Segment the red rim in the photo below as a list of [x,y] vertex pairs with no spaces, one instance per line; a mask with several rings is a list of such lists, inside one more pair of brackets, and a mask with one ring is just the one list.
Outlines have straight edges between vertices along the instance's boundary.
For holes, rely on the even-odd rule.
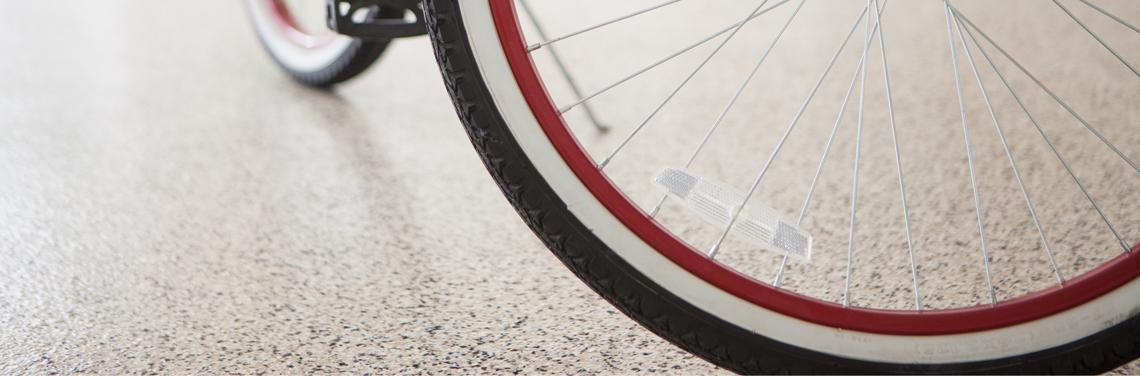
[[287,6],[283,2],[283,0],[261,0],[268,3],[270,9],[274,20],[282,33],[291,43],[304,48],[311,49],[322,47],[331,43],[334,39],[335,35],[329,32],[318,34],[311,34],[304,31],[298,24],[293,17]]
[[944,310],[915,311],[845,308],[840,305],[772,287],[706,257],[661,227],[635,205],[601,172],[570,131],[550,97],[534,66],[519,25],[513,2],[509,0],[488,0],[499,37],[510,67],[531,110],[554,147],[577,177],[598,200],[628,228],[665,257],[705,281],[735,296],[767,309],[821,325],[865,332],[898,335],[936,335],[965,333],[999,328],[1043,318],[1083,304],[1118,288],[1140,276],[1140,244],[1134,246],[1131,252],[1123,254],[1076,278],[1069,280],[1063,287],[1058,286],[996,304]]

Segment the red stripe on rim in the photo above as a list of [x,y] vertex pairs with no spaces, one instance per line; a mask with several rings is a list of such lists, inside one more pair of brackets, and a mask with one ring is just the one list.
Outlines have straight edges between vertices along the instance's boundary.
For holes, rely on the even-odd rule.
[[304,31],[296,22],[288,8],[282,0],[260,0],[266,2],[278,27],[287,40],[298,46],[309,49],[313,49],[325,46],[332,42],[335,38],[335,34],[328,32],[317,34],[311,34]]
[[634,204],[601,172],[570,131],[541,81],[529,53],[511,0],[488,0],[499,37],[511,69],[532,112],[556,150],[582,183],[613,215],[641,239],[670,260],[701,279],[739,298],[779,313],[825,326],[865,332],[895,335],[937,335],[965,333],[999,328],[1039,319],[1081,305],[1120,287],[1140,276],[1140,244],[1134,246],[1130,253],[1123,254],[1078,277],[1067,281],[1064,286],[1057,286],[996,304],[944,310],[913,311],[852,308],[772,287],[708,258],[661,227]]

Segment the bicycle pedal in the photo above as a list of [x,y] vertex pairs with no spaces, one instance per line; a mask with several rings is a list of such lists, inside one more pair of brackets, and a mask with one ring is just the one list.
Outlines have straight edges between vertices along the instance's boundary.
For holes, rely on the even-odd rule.
[[[733,211],[745,202],[745,195],[723,184],[705,179],[687,170],[675,168],[664,168],[653,181],[668,195],[680,201],[687,210],[695,214],[706,222],[722,228],[729,225]],[[782,219],[778,211],[760,203],[751,202],[740,211],[730,233],[742,236],[746,240],[763,248],[805,261],[810,261],[812,236],[794,224]]]
[[[340,34],[368,40],[389,40],[395,38],[410,37],[424,35],[427,31],[424,21],[424,15],[418,0],[326,0],[327,22],[329,28]],[[414,19],[410,20],[402,18],[383,17],[384,11],[399,15],[411,13]],[[372,17],[361,17],[363,11],[380,12],[380,14],[373,13]]]

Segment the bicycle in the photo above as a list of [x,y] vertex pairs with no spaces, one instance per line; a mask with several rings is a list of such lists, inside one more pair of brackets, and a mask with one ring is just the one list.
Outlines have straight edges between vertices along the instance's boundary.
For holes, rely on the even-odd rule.
[[[1127,17],[1140,16],[1139,4],[1049,0],[991,3],[962,0],[811,2],[805,0],[606,2],[546,2],[542,10],[525,0],[332,0],[324,4],[297,0],[247,0],[247,8],[264,46],[283,69],[301,83],[325,88],[356,76],[378,59],[392,39],[428,34],[458,114],[490,173],[522,218],[564,264],[614,306],[656,334],[706,360],[738,372],[1066,373],[1106,371],[1140,357],[1140,170],[1132,157],[1140,152],[1140,73],[1130,61],[1140,58],[1140,31]],[[779,90],[757,90],[757,82],[782,83]],[[713,68],[742,60],[749,69]],[[796,17],[814,17],[807,31]],[[765,114],[739,120],[741,111]],[[849,161],[833,160],[848,149]],[[1057,57],[1024,60],[1028,54]],[[895,24],[908,32],[889,34]]]

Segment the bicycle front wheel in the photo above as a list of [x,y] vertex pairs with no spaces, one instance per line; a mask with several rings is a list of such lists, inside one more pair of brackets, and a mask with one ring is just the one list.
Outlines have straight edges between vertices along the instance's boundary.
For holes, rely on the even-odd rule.
[[458,111],[486,165],[523,218],[565,264],[607,300],[658,335],[718,365],[743,372],[1088,372],[1108,370],[1140,356],[1140,172],[1131,156],[1140,153],[1140,77],[1131,62],[1140,59],[1140,32],[1128,20],[1140,18],[1140,8],[1129,2],[893,2],[879,0],[813,3],[802,0],[614,3],[598,0],[530,7],[525,0],[427,0],[425,6],[438,61]]

